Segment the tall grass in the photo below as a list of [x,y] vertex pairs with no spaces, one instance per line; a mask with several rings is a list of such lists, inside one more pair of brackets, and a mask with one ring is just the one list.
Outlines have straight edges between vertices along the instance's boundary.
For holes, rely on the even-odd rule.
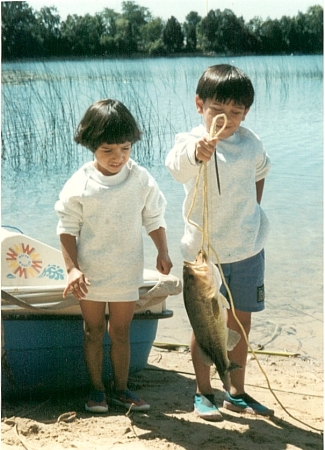
[[198,122],[194,104],[195,89],[198,79],[205,68],[213,64],[225,62],[239,66],[250,75],[259,97],[279,95],[284,101],[290,89],[291,84],[307,79],[322,78],[322,57],[308,57],[309,64],[301,64],[300,57],[280,57],[204,58],[196,58],[144,60],[126,60],[106,61],[96,60],[35,63],[37,62],[3,64],[2,105],[2,160],[3,168],[30,170],[36,167],[46,170],[73,168],[92,158],[91,152],[77,146],[73,140],[73,135],[80,118],[91,103],[102,98],[114,98],[123,102],[135,116],[143,133],[142,140],[133,147],[133,158],[143,165],[150,166],[161,162],[173,142],[175,133],[188,130]]
[[166,147],[170,147],[175,130],[171,120],[162,116],[159,103],[161,96],[156,90],[154,81],[148,72],[143,70],[129,73],[116,68],[105,69],[100,65],[90,66],[86,73],[79,73],[73,63],[58,64],[59,71],[56,75],[46,63],[40,69],[44,72],[41,77],[36,71],[36,76],[30,78],[30,70],[25,77],[21,70],[15,81],[11,72],[10,83],[2,86],[2,159],[4,166],[8,165],[12,168],[27,169],[37,166],[50,169],[76,166],[92,157],[90,152],[77,146],[73,141],[73,135],[77,125],[83,114],[90,104],[102,98],[115,98],[123,102],[135,116],[143,133],[142,140],[134,146],[133,157],[142,164],[151,165],[159,158]]

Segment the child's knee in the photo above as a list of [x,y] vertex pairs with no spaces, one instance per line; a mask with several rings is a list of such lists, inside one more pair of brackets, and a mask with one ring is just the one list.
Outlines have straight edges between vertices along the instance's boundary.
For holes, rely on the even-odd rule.
[[227,323],[228,327],[238,332],[242,335],[243,334],[242,329],[242,327],[247,335],[250,331],[251,325],[251,314],[252,313],[235,310],[235,316],[232,311],[228,311],[228,318]]
[[103,324],[93,325],[85,324],[84,331],[86,339],[92,342],[102,341],[102,340],[104,336],[106,327],[105,323],[101,323]]
[[124,343],[129,342],[129,326],[112,326],[112,324],[109,328],[109,335],[112,342]]

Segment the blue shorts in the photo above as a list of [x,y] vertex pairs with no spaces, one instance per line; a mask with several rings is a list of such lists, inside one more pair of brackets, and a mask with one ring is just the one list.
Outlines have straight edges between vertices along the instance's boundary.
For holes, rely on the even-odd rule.
[[[263,310],[265,306],[264,279],[265,264],[264,249],[261,252],[251,257],[244,260],[228,264],[222,264],[222,269],[233,299],[235,309],[245,312],[255,312]],[[220,292],[229,300],[229,295],[223,283],[220,290]]]

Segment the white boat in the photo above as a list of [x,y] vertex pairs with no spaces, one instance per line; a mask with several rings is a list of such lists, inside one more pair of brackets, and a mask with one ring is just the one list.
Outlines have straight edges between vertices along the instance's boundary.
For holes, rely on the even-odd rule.
[[[11,231],[1,228],[2,270],[1,310],[2,316],[2,394],[21,394],[34,390],[70,388],[77,385],[86,384],[88,380],[82,352],[83,332],[83,323],[78,301],[70,294],[63,300],[62,293],[66,284],[66,271],[61,251],[17,231]],[[130,373],[137,372],[145,367],[152,344],[155,339],[159,319],[172,318],[173,312],[166,307],[167,296],[180,294],[182,287],[180,280],[172,275],[163,275],[154,270],[145,270],[143,283],[139,290],[139,299],[136,305],[136,313],[131,325],[131,350]],[[104,379],[111,379],[112,371],[109,357],[110,341],[107,332],[104,339]]]

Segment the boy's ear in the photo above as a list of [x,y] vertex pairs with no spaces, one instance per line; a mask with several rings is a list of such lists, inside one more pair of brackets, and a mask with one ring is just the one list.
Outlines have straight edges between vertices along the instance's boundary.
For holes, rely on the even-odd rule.
[[203,105],[204,103],[202,99],[197,95],[196,94],[195,101],[198,113],[201,114],[203,114]]

